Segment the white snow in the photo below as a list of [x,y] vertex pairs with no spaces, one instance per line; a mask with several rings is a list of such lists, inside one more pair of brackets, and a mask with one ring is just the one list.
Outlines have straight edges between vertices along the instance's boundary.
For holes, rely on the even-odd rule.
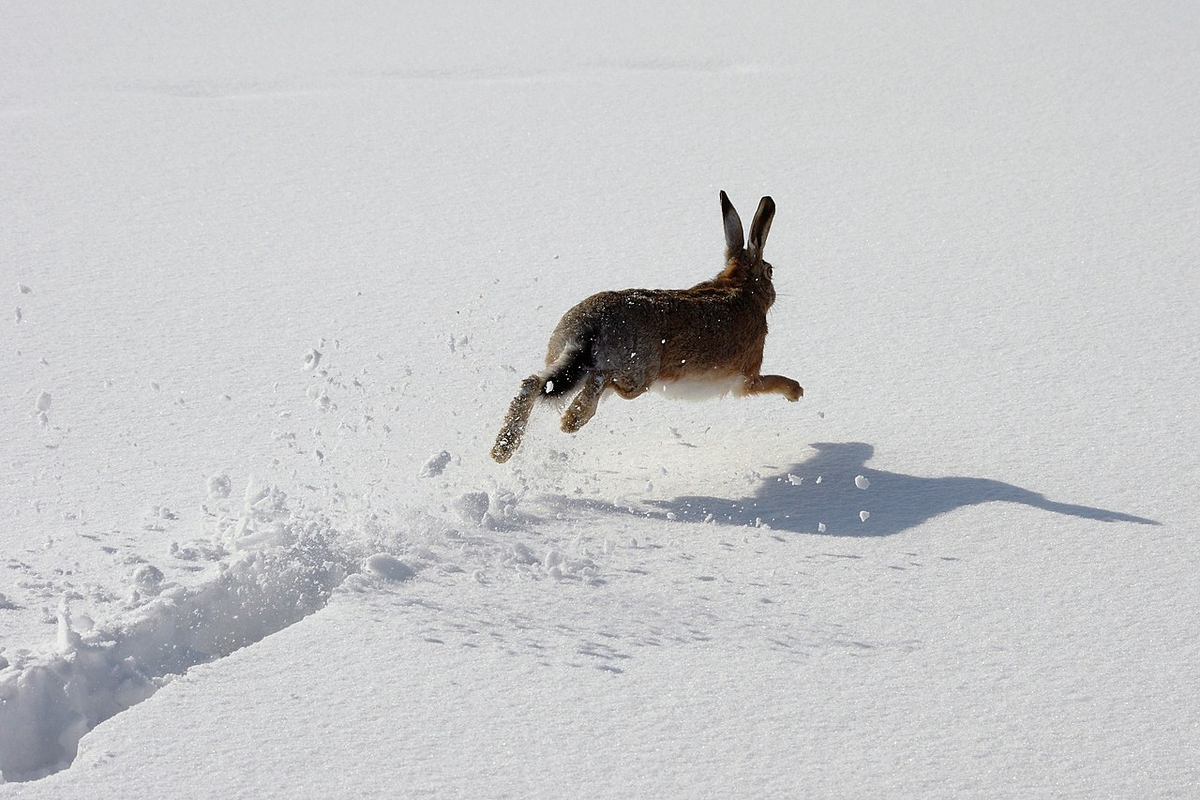
[[[21,0],[6,7],[0,62],[0,126],[5,144],[0,263],[20,324],[4,325],[0,432],[0,798],[181,797],[1189,796],[1200,783],[1200,555],[1195,378],[1200,372],[1200,240],[1195,236],[1200,18],[1192,4],[851,5],[559,3],[158,4],[121,0],[70,7]],[[767,248],[777,292],[762,369],[799,380],[806,398],[607,399],[580,433],[563,435],[553,401],[537,407],[515,458],[499,466],[487,454],[522,377],[540,370],[560,314],[596,290],[693,286],[722,268],[721,188],[747,220],[763,194],[778,205]]]
[[229,497],[232,491],[232,481],[229,475],[221,473],[210,477],[207,482],[207,495],[210,500],[218,501],[223,500]]
[[476,525],[483,525],[486,519],[491,502],[490,496],[486,492],[478,491],[464,493],[455,499],[452,504],[462,521]]
[[416,570],[402,561],[387,553],[378,553],[368,558],[365,563],[366,571],[376,576],[389,581],[398,582],[408,580],[416,575]]
[[420,470],[419,477],[436,477],[441,475],[449,464],[452,457],[448,451],[443,450],[427,459]]

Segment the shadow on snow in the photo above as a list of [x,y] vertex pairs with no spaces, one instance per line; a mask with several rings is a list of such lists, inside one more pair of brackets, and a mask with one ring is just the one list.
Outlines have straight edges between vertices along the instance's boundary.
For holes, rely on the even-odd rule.
[[[571,505],[612,512],[630,513],[693,522],[712,522],[730,525],[755,525],[759,520],[774,530],[816,534],[823,523],[828,535],[883,536],[905,531],[938,516],[963,507],[992,502],[1018,503],[1050,512],[1091,520],[1159,525],[1153,520],[1108,510],[1053,501],[1036,492],[991,479],[967,477],[927,478],[868,468],[865,464],[874,455],[874,447],[864,443],[817,443],[815,456],[765,480],[750,497],[681,496],[672,500],[647,502],[653,510],[646,511],[593,501],[571,501]],[[855,477],[862,475],[871,483],[866,491],[856,487]],[[863,509],[871,513],[865,522],[858,516]]]

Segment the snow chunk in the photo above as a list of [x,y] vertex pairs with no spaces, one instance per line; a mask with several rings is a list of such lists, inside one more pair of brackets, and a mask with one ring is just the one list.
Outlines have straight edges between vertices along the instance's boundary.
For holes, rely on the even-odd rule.
[[387,553],[380,553],[371,556],[366,560],[365,567],[368,572],[382,579],[394,582],[400,582],[408,580],[416,576],[416,569]]
[[422,467],[419,473],[420,478],[440,476],[451,461],[451,454],[444,450],[429,458]]
[[230,497],[232,485],[230,476],[226,474],[219,474],[210,477],[207,482],[207,493],[210,500],[220,500]]
[[334,408],[333,402],[324,389],[317,385],[313,385],[308,388],[306,395],[310,401],[322,411],[328,411]]
[[49,425],[48,412],[52,404],[52,399],[50,393],[42,391],[37,397],[33,414],[41,426],[45,427]]
[[862,475],[858,475],[855,479],[855,484],[859,489],[864,490],[868,489],[870,485],[869,479]]
[[790,484],[794,486],[797,486],[801,485],[803,481],[803,477],[798,477],[792,474],[788,474],[787,478]]
[[59,605],[57,620],[57,645],[60,652],[64,654],[69,654],[76,650],[82,643],[82,638],[73,628],[69,604],[65,596]]
[[490,505],[490,497],[486,492],[479,491],[464,493],[453,501],[453,507],[463,521],[473,524],[482,524],[487,516]]
[[155,566],[148,564],[144,564],[134,571],[133,578],[134,586],[141,595],[155,595],[159,593],[164,577],[163,572]]
[[870,512],[864,510],[859,513],[860,520],[865,523],[870,516]]
[[323,355],[322,353],[314,348],[310,348],[304,356],[303,366],[306,371],[312,371],[317,369]]
[[286,494],[273,485],[258,485],[252,476],[248,481],[243,501],[243,506],[236,522],[222,531],[222,537],[227,546],[239,550],[282,544],[286,533],[286,521],[290,515]]
[[520,565],[531,565],[539,563],[539,560],[530,548],[522,543],[518,542],[511,545],[509,555],[508,562]]

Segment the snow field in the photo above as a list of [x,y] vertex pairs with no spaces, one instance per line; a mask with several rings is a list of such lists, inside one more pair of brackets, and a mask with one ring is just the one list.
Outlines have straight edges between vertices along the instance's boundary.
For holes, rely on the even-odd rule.
[[[1197,785],[1197,504],[1195,219],[1198,19],[1190,4],[971,8],[926,2],[906,9],[726,6],[415,6],[240,5],[235,13],[118,1],[64,15],[49,4],[18,3],[5,14],[13,45],[0,53],[0,123],[7,149],[0,269],[11,312],[0,342],[10,375],[0,392],[0,508],[0,745],[5,797],[327,796],[411,793],[611,796],[725,794],[1180,795]],[[805,385],[803,402],[610,400],[577,436],[561,435],[552,407],[536,411],[522,451],[501,469],[486,454],[518,381],[541,365],[546,338],[562,311],[598,289],[689,286],[720,268],[719,188],[744,212],[768,192],[780,207],[769,245],[778,293],[764,365]]]

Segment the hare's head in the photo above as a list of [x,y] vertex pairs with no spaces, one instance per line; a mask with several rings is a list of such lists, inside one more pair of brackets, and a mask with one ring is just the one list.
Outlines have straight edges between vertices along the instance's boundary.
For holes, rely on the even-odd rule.
[[768,307],[774,302],[775,294],[772,283],[772,265],[763,259],[763,250],[775,211],[775,205],[771,197],[765,195],[761,200],[752,222],[748,241],[744,239],[742,223],[739,216],[723,190],[720,195],[726,243],[726,268],[717,279],[742,286],[763,300]]

